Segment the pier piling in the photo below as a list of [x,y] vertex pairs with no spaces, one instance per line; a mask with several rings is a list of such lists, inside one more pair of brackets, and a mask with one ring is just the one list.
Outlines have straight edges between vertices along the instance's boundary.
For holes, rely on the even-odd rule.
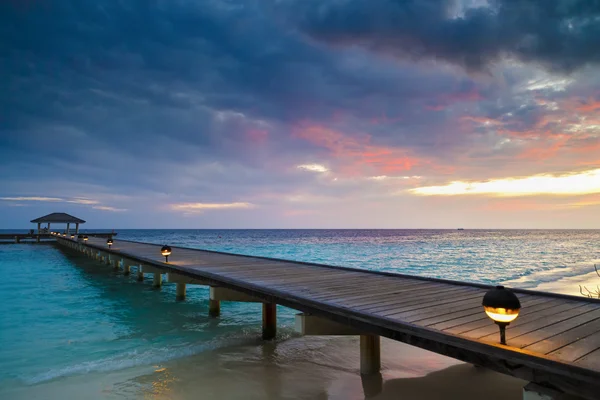
[[376,335],[360,335],[360,373],[363,375],[369,375],[379,373],[381,368],[380,353],[380,337]]
[[158,272],[155,272],[153,275],[153,287],[158,288],[160,288],[162,285],[162,274]]
[[176,300],[180,301],[185,300],[186,294],[186,284],[184,283],[177,283],[176,286]]
[[276,303],[263,303],[262,318],[262,336],[263,340],[270,340],[275,338],[276,334]]
[[218,300],[209,299],[209,316],[214,317],[218,317],[220,314],[220,301]]

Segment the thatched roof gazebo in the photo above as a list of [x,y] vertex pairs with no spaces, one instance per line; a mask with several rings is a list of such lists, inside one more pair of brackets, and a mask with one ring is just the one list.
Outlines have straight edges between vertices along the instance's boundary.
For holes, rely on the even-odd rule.
[[32,223],[37,223],[38,228],[38,234],[41,233],[41,223],[47,223],[47,227],[45,228],[49,233],[51,224],[52,223],[66,224],[66,232],[68,235],[70,228],[70,224],[75,224],[75,234],[79,234],[79,224],[85,223],[86,221],[65,213],[53,213],[31,220]]

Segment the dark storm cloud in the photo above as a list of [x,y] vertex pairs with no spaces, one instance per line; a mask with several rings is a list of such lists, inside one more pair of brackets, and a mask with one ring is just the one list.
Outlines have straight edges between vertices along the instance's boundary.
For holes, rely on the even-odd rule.
[[[41,162],[42,157],[58,165],[65,161],[93,164],[101,178],[103,165],[117,166],[127,158],[130,166],[150,161],[154,164],[162,161],[231,160],[258,168],[267,157],[254,147],[253,137],[246,132],[268,131],[268,152],[293,162],[312,150],[311,144],[296,140],[290,145],[289,127],[302,120],[330,121],[337,112],[367,121],[384,115],[389,120],[403,120],[404,129],[413,129],[426,119],[419,110],[431,102],[435,106],[444,105],[448,98],[437,99],[438,93],[462,92],[470,84],[456,83],[453,77],[433,72],[423,73],[410,66],[378,65],[356,53],[338,54],[310,44],[274,16],[264,2],[189,1],[61,1],[4,2],[0,5],[1,69],[9,78],[0,82],[2,118],[2,149],[6,160]],[[423,135],[399,134],[396,139],[408,147],[428,142]]]
[[339,0],[324,2],[317,0],[299,0],[294,2],[289,15],[308,33],[315,38],[331,43],[358,44],[378,52],[416,59],[430,58],[449,61],[472,70],[480,70],[508,55],[526,62],[538,63],[552,71],[569,72],[588,64],[597,64],[600,60],[600,2],[593,0],[493,0],[486,2],[465,2],[481,5],[477,7],[462,7],[462,2],[455,0]]

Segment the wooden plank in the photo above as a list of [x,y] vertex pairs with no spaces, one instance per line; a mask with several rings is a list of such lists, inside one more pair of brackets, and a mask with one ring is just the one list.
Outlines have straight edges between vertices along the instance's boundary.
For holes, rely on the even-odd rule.
[[[382,311],[388,308],[413,300],[413,296],[417,295],[413,293],[410,293],[411,297],[410,298],[398,297],[393,296],[387,299],[383,302],[374,304],[364,303],[359,306],[356,306],[357,309],[364,312],[375,312]],[[449,294],[458,290],[464,289],[464,287],[455,286],[451,285],[433,286],[433,287],[428,285],[427,288],[430,289],[435,289],[435,295]],[[420,287],[418,296],[432,296],[430,292],[424,291]]]
[[[509,326],[506,331],[506,336],[507,340],[512,339],[525,334],[539,330],[550,325],[582,315],[595,310],[597,305],[589,304],[585,304],[585,305],[564,311],[548,315],[544,318],[536,318],[535,320],[526,322],[519,325]],[[484,341],[490,339],[493,334],[477,338]]]
[[[300,285],[293,283],[281,285],[295,291],[300,291],[309,295],[310,295],[313,300],[325,301],[335,293],[337,297],[344,296],[350,296],[358,294],[363,294],[374,290],[369,286],[365,287],[364,277],[360,276],[358,277],[338,278],[337,281],[324,281],[319,285],[312,285],[312,287],[305,284]],[[398,287],[395,285],[381,285],[382,290],[391,287]]]
[[[400,293],[392,294],[391,298],[389,294],[385,293],[376,294],[369,297],[363,297],[349,300],[339,299],[346,307],[350,307],[366,313],[372,313],[376,310],[384,311],[389,309],[396,308],[407,303],[415,303],[432,300],[432,296],[419,289],[415,290],[411,290],[406,293]],[[447,291],[451,291],[453,293],[462,292],[462,289],[456,288],[448,288]]]
[[[541,306],[542,310],[526,310],[519,315],[519,317],[508,327],[511,329],[515,328],[532,321],[536,321],[540,319],[546,319],[550,316],[552,316],[559,312],[571,310],[583,306],[578,303],[562,303],[560,300],[553,303],[551,307],[546,307],[546,304]],[[497,326],[489,324],[490,320],[487,316],[483,318],[484,326],[474,329],[467,330],[460,333],[463,336],[470,338],[477,339],[497,332]],[[463,329],[465,327],[459,327]]]
[[575,363],[578,366],[595,370],[600,370],[600,349],[598,349],[577,360]]
[[[358,273],[352,281],[359,282],[362,284],[363,289],[367,289],[375,287],[379,287],[383,285],[391,285],[406,286],[415,284],[420,282],[413,280],[400,281],[394,280],[381,279],[379,276],[378,279],[374,279],[368,275],[366,275],[363,273]],[[344,273],[340,273],[340,277],[341,283],[347,280],[347,272],[342,272]],[[317,283],[316,285],[312,286],[313,287],[325,286],[325,284],[321,284]]]
[[[359,294],[351,298],[347,297],[349,294],[341,294],[335,298],[347,302],[347,303],[358,310],[365,311],[370,307],[372,308],[379,307],[384,304],[391,303],[397,303],[400,299],[407,300],[422,296],[422,285],[413,285],[405,287],[398,287],[395,285],[390,288],[386,287],[378,290],[377,289],[367,292],[363,291],[361,286],[355,292]],[[316,299],[320,301],[326,301],[326,300],[319,298]]]
[[347,301],[369,297],[374,293],[381,295],[388,294],[392,295],[395,293],[401,293],[405,290],[409,290],[413,289],[420,290],[425,286],[429,287],[431,284],[413,283],[404,285],[395,283],[383,285],[364,285],[364,279],[362,279],[363,283],[362,290],[358,291],[354,290],[341,292],[336,290],[331,290],[330,292],[323,295],[313,297],[314,300],[328,301],[334,298],[339,299],[343,298]]
[[[317,278],[317,276],[313,274],[314,275],[307,274],[303,272],[298,272],[287,274],[276,274],[278,273],[263,274],[256,276],[241,276],[234,272],[230,272],[225,275],[235,279],[244,279],[248,281],[257,284],[279,285],[283,285],[286,283],[286,279],[301,278],[305,277],[308,278]],[[339,275],[335,273],[326,277],[335,280],[339,280]],[[354,276],[350,275],[348,278],[352,278]]]
[[597,320],[590,321],[571,329],[560,333],[523,347],[526,350],[546,354],[550,353],[595,333],[600,333],[600,319],[595,319]]
[[[416,323],[433,329],[444,330],[456,326],[483,319],[485,319],[489,322],[489,318],[485,313],[481,304],[481,300],[474,299],[475,305],[471,308],[461,311],[457,309],[454,312],[454,307],[445,316],[441,315],[417,320],[412,317],[405,318],[407,322]],[[543,298],[527,297],[521,296],[521,302],[523,307],[530,307],[548,300]]]
[[[418,297],[404,298],[400,298],[375,306],[372,305],[364,308],[357,307],[360,311],[385,316],[392,315],[401,312],[401,308],[403,305],[416,303],[440,304],[448,299],[448,296],[455,296],[459,298],[456,300],[463,300],[462,295],[471,294],[481,295],[479,292],[471,288],[467,288],[455,286],[450,286],[443,289],[437,289],[434,293],[424,292]],[[428,298],[424,302],[423,297]]]
[[600,318],[600,310],[597,306],[596,309],[591,311],[544,327],[532,332],[517,336],[511,338],[511,345],[520,347],[522,348],[575,328],[579,327],[589,322],[596,321]]
[[355,290],[360,289],[360,281],[362,280],[351,275],[342,279],[338,273],[313,275],[294,278],[284,279],[277,279],[266,282],[269,286],[280,290],[292,291],[305,294],[314,300],[314,296],[324,294],[333,288],[340,290]]
[[600,332],[596,332],[596,333],[580,339],[548,354],[552,357],[568,362],[573,362],[595,351],[600,348]]
[[[468,303],[461,305],[460,303],[443,305],[427,312],[408,312],[400,315],[406,322],[417,323],[426,326],[453,321],[467,317],[471,314],[478,313],[484,313],[482,305],[482,299],[473,298]],[[527,300],[531,301],[531,296],[525,296],[520,298],[522,306],[525,306]]]
[[444,304],[461,302],[469,300],[478,296],[481,294],[473,293],[469,295],[465,293],[461,293],[461,296],[451,301],[440,297],[435,298],[431,296],[429,300],[420,299],[410,300],[395,305],[391,308],[382,311],[374,312],[368,312],[375,317],[391,319],[402,321],[402,318],[397,318],[394,316],[404,312],[409,311],[427,309],[433,307],[438,307]]

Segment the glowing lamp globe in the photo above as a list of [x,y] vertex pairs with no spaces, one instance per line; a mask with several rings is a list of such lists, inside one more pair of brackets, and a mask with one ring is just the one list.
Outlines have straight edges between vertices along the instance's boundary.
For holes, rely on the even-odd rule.
[[168,262],[168,256],[171,255],[172,251],[171,247],[167,245],[163,245],[161,249],[161,254],[166,257],[165,258],[166,262]]
[[495,288],[488,291],[483,298],[482,304],[487,315],[499,326],[500,330],[501,344],[506,344],[505,332],[506,326],[507,326],[518,317],[521,306],[519,299],[512,291],[504,288],[504,286],[496,286]]
[[72,239],[76,238],[74,237],[76,236],[72,234],[70,237]]
[[83,236],[83,241],[86,242],[88,241],[88,236]]
[[109,238],[106,242],[109,248],[110,249],[113,243],[113,240]]

